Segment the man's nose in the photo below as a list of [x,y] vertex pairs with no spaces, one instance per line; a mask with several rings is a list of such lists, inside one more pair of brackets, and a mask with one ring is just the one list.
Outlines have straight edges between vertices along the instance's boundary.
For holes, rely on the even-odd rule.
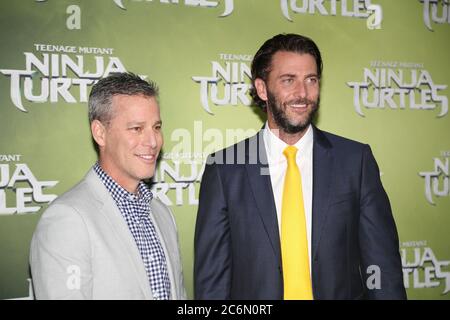
[[302,81],[298,81],[296,84],[295,91],[296,95],[297,95],[301,98],[306,98],[308,93],[307,87],[305,83]]
[[143,142],[145,146],[148,146],[152,148],[152,149],[156,149],[158,145],[158,134],[153,131],[155,130],[150,130],[145,136]]

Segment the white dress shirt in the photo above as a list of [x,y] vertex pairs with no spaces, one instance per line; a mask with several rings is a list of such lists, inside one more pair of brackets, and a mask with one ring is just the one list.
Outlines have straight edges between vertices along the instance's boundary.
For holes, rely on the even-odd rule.
[[[294,146],[298,149],[296,156],[296,162],[301,174],[303,195],[306,223],[308,246],[310,273],[311,275],[311,244],[312,222],[312,190],[313,180],[312,176],[313,166],[313,130],[310,124],[305,134]],[[267,121],[263,135],[267,156],[271,181],[277,213],[278,224],[281,238],[281,221],[282,199],[284,186],[284,182],[287,166],[287,160],[283,153],[284,150],[288,145],[277,137],[275,133],[270,130]]]

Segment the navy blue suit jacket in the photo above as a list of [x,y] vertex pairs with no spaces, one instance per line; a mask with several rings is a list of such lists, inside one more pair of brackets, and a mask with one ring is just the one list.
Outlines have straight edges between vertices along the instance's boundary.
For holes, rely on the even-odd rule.
[[[369,146],[321,131],[314,126],[313,162],[312,249],[312,282],[314,299],[406,299],[397,233],[388,198],[380,180],[379,170]],[[257,135],[210,156],[201,183],[195,238],[194,287],[196,299],[283,299],[283,283],[280,241],[276,210],[267,163],[267,158],[261,131]],[[366,285],[368,278],[371,285],[369,290]]]

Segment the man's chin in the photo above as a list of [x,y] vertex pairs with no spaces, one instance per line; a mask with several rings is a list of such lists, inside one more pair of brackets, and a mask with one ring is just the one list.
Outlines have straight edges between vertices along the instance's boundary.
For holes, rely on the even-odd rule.
[[155,170],[154,168],[151,170],[146,170],[141,172],[139,176],[140,180],[148,180],[152,178],[155,174]]
[[283,129],[286,133],[293,134],[299,133],[305,131],[308,127],[311,124],[309,123],[305,124],[295,124],[297,125],[290,124],[284,127]]
[[289,133],[298,133],[304,131],[308,128],[312,121],[312,119],[311,115],[308,115],[307,117],[297,121],[290,121],[286,119],[285,120],[280,127],[281,128],[286,132]]
[[142,180],[148,180],[152,178],[153,178],[154,174],[154,172],[146,174]]
[[299,117],[297,121],[292,121],[286,120],[286,124],[295,131],[297,131],[294,133],[297,133],[306,130],[312,122],[315,114],[317,110],[312,110],[312,111],[300,118]]

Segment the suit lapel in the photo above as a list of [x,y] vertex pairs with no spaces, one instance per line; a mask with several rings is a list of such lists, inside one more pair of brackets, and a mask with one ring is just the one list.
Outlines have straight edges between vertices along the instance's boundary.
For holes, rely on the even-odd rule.
[[[246,169],[257,208],[272,246],[273,251],[277,258],[281,263],[280,240],[276,210],[273,193],[267,162],[267,159],[262,130],[255,136],[250,138],[246,147],[247,156],[246,161]],[[313,156],[313,188],[312,211],[312,259],[316,256],[328,212],[328,208],[334,163],[331,150],[332,146],[322,131],[313,126],[314,133]],[[251,161],[252,159],[256,154],[256,161]],[[267,174],[260,174],[263,172]]]
[[177,292],[178,292],[174,276],[177,272],[174,272],[174,263],[175,259],[170,252],[169,248],[173,247],[168,242],[168,240],[160,228],[164,226],[163,222],[160,218],[159,212],[154,200],[152,200],[150,218],[151,219],[164,252],[166,259],[167,266],[170,283],[171,293],[171,299],[179,299]]
[[126,222],[106,188],[97,176],[97,175],[92,169],[88,174],[86,178],[87,181],[91,187],[93,194],[101,204],[100,205],[100,212],[110,224],[119,241],[123,246],[123,251],[126,252],[129,259],[134,268],[134,273],[141,288],[144,294],[147,299],[152,299],[152,295],[146,271],[138,248]]
[[333,158],[331,152],[332,147],[329,141],[323,133],[317,128],[313,127],[314,131],[313,158],[313,185],[312,220],[312,258],[314,259],[317,254],[318,247],[328,212],[327,208],[329,203],[330,189],[333,174]]
[[246,147],[246,169],[250,184],[254,199],[264,226],[271,243],[275,255],[278,261],[281,263],[280,242],[276,209],[273,194],[269,170],[267,162],[267,156],[264,144],[263,134],[263,130],[260,130],[258,134],[250,138]]

